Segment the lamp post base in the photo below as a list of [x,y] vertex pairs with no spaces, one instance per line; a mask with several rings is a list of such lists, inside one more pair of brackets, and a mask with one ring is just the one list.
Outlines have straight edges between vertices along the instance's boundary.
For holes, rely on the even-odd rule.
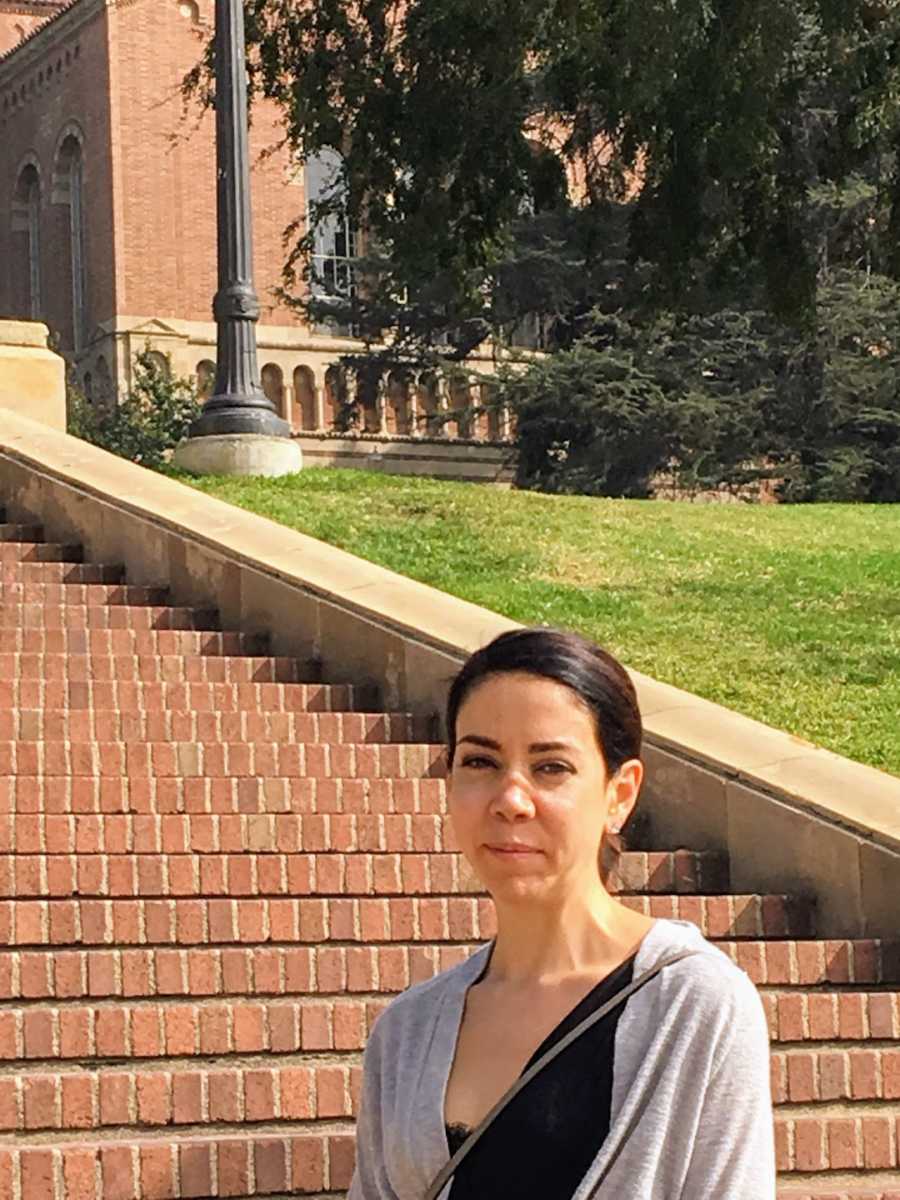
[[256,434],[227,434],[187,438],[176,447],[172,462],[173,466],[194,475],[221,475],[278,477],[299,472],[302,468],[302,453],[299,445],[290,438],[265,436]]

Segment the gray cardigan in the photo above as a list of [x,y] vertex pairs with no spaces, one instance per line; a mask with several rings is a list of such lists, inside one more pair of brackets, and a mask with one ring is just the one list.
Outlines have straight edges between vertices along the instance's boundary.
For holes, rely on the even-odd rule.
[[[661,958],[683,948],[696,948],[702,953],[668,967],[629,1000],[617,1027],[610,1131],[572,1200],[775,1200],[775,1176],[768,1034],[760,997],[748,977],[688,923],[659,919],[639,946],[634,978]],[[375,1024],[366,1049],[362,1099],[357,1131],[357,1165],[348,1200],[422,1200],[428,1186],[449,1156],[444,1126],[444,1099],[467,991],[484,967],[490,949],[486,945],[460,965],[408,990],[391,1003]]]

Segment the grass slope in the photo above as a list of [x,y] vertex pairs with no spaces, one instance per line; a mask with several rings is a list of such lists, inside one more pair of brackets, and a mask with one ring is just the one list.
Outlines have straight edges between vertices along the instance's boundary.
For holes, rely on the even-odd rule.
[[207,479],[192,482],[202,490],[525,623],[546,623],[579,629],[606,645],[632,667],[859,760],[900,775],[900,508],[885,506],[721,506],[561,497],[345,470],[311,469],[286,480]]

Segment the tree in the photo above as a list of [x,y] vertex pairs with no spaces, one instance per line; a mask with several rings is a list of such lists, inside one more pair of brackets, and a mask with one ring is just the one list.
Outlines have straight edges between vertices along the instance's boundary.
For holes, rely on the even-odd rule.
[[580,178],[584,193],[580,227],[596,229],[579,247],[597,245],[612,205],[626,206],[625,260],[640,271],[644,302],[667,308],[702,308],[716,292],[755,288],[770,309],[793,322],[811,319],[824,230],[808,200],[811,187],[840,186],[852,175],[866,179],[881,199],[883,243],[894,266],[900,250],[900,179],[896,158],[899,7],[882,0],[538,0],[362,0],[246,0],[253,90],[280,105],[288,143],[302,156],[330,149],[341,154],[342,169],[312,222],[344,209],[367,234],[352,298],[297,298],[315,232],[297,224],[285,292],[316,313],[337,311],[371,343],[390,328],[394,361],[464,358],[487,335],[515,326],[529,297],[503,289],[535,256],[552,257],[554,244],[543,217],[566,209],[561,166]]

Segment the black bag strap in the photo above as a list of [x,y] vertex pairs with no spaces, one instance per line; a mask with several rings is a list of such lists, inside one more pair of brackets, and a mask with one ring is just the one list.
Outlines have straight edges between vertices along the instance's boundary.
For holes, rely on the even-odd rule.
[[434,1178],[425,1195],[423,1200],[437,1200],[441,1192],[460,1164],[469,1154],[508,1104],[547,1066],[581,1036],[650,981],[666,967],[701,952],[696,950],[683,950],[660,960],[622,989],[607,1002],[583,1020],[549,1049],[519,1077],[470,1134]]

